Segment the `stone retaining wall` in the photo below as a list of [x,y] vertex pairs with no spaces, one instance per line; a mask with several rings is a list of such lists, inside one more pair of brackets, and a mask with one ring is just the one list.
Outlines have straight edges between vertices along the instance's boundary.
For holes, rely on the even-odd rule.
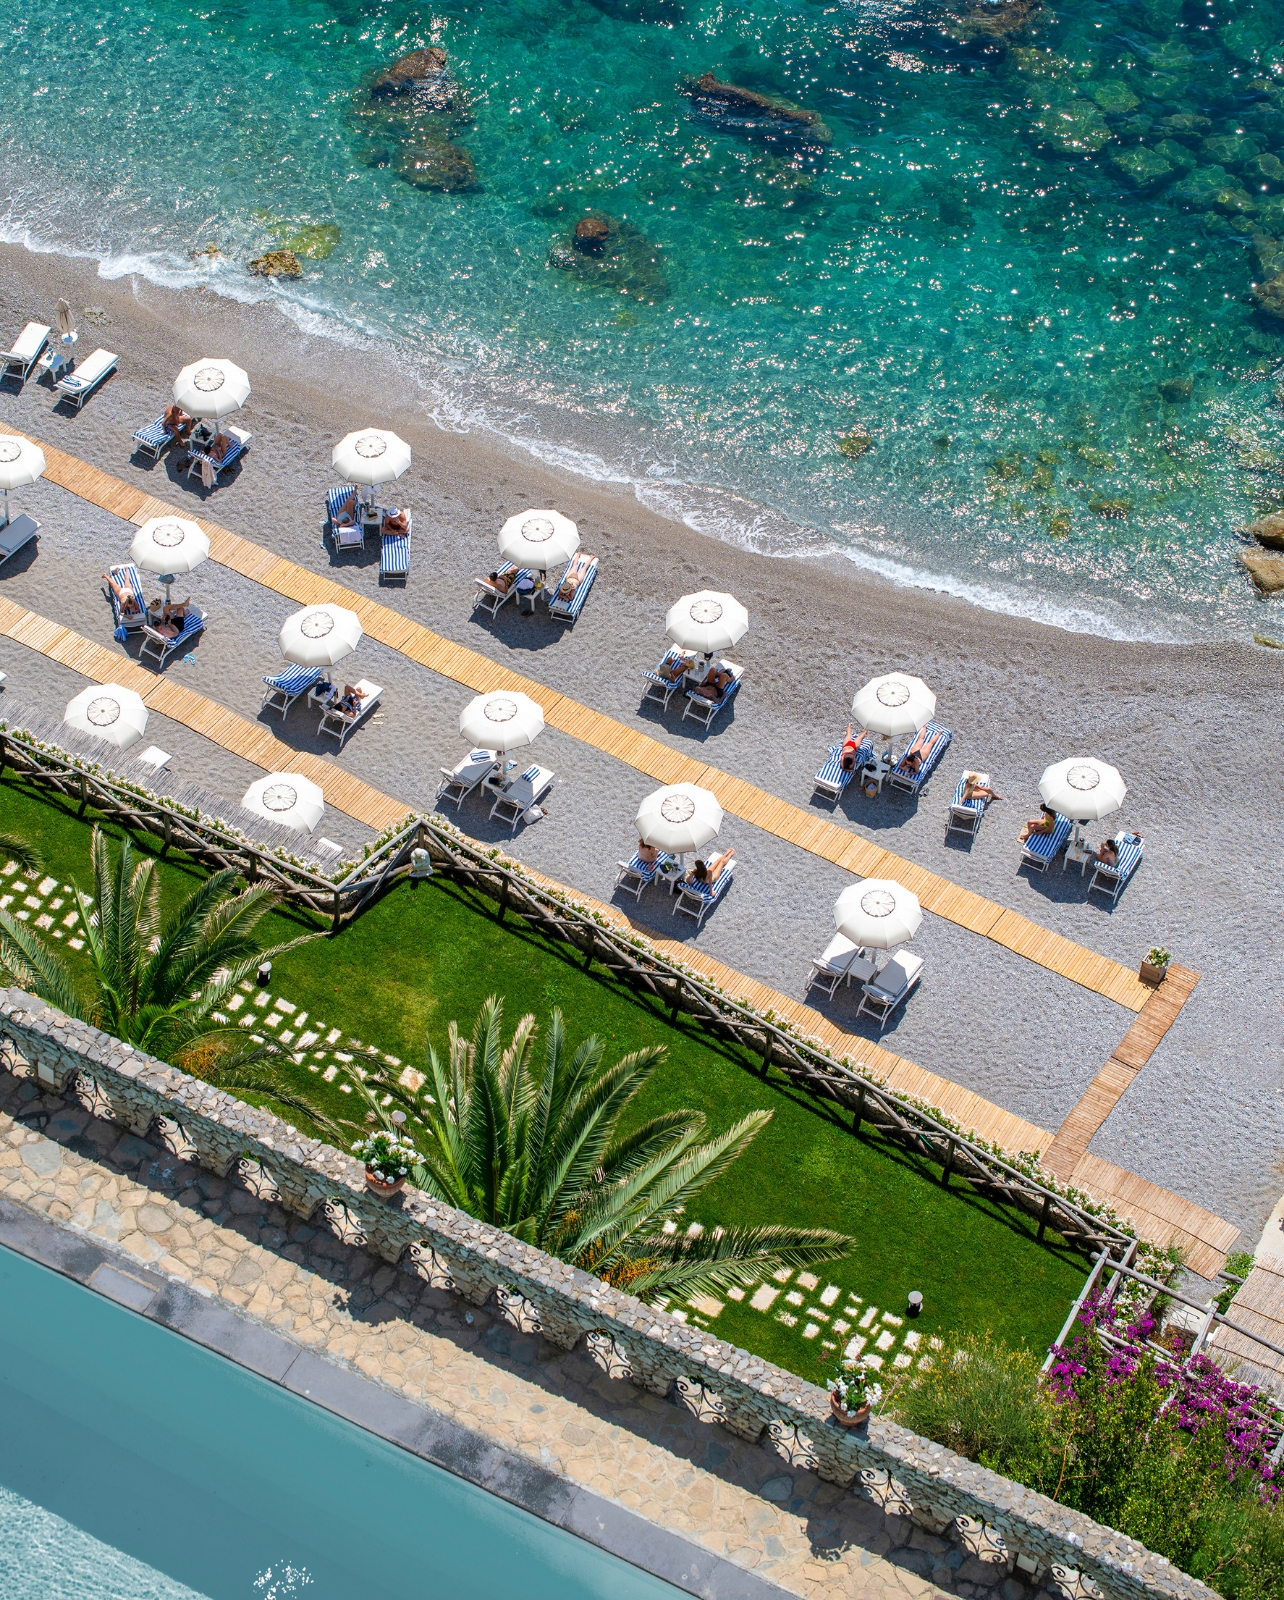
[[867,1430],[843,1430],[831,1421],[826,1392],[755,1356],[727,1344],[414,1190],[387,1205],[367,1192],[362,1165],[334,1148],[307,1138],[277,1118],[55,1010],[17,989],[0,989],[0,1033],[49,1089],[95,1093],[109,1118],[144,1137],[161,1118],[171,1136],[187,1141],[194,1162],[223,1178],[243,1159],[258,1163],[271,1178],[284,1207],[307,1221],[337,1200],[366,1234],[369,1250],[394,1265],[410,1250],[431,1250],[462,1296],[479,1305],[497,1296],[510,1311],[537,1318],[544,1337],[568,1349],[588,1338],[607,1349],[636,1385],[665,1397],[678,1386],[709,1420],[752,1442],[765,1435],[810,1460],[820,1477],[865,1493],[937,1534],[955,1523],[974,1530],[979,1523],[1005,1547],[1009,1563],[1029,1575],[1048,1575],[1074,1594],[1100,1589],[1116,1600],[1211,1600],[1214,1592],[1135,1542],[892,1423],[875,1418]]

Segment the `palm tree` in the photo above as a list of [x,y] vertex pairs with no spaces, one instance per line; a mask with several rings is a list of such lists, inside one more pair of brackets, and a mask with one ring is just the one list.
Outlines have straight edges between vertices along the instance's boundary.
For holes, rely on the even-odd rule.
[[542,1069],[535,1065],[535,1018],[523,1016],[506,1047],[502,1035],[502,1001],[493,995],[483,1005],[468,1041],[451,1022],[446,1060],[428,1044],[426,1080],[416,1092],[402,1087],[373,1055],[348,1076],[380,1123],[391,1125],[392,1107],[381,1103],[389,1095],[425,1125],[426,1140],[413,1179],[422,1190],[634,1294],[645,1297],[713,1291],[756,1282],[779,1269],[814,1265],[847,1254],[855,1241],[831,1230],[769,1227],[715,1229],[696,1235],[665,1229],[698,1194],[729,1168],[770,1120],[770,1111],[757,1111],[702,1144],[706,1118],[692,1110],[670,1110],[623,1135],[617,1130],[623,1113],[666,1054],[658,1045],[603,1066],[603,1042],[592,1035],[572,1051],[566,1041],[561,1011],[553,1010],[546,1032]]
[[21,836],[7,832],[0,832],[0,855],[15,862],[23,874],[30,876],[40,873],[43,868],[43,859],[38,848]]
[[62,956],[31,927],[0,910],[0,973],[67,1013],[228,1089],[252,1089],[309,1115],[333,1135],[337,1127],[287,1088],[272,1065],[275,1049],[242,1050],[243,1036],[213,1016],[258,963],[319,935],[309,935],[265,950],[254,936],[254,929],[275,899],[263,885],[236,891],[237,872],[229,868],[208,876],[167,918],[161,919],[155,859],[138,856],[127,838],[113,860],[106,836],[96,827],[92,836],[93,896],[76,889],[76,930],[91,966],[90,983],[83,986]]

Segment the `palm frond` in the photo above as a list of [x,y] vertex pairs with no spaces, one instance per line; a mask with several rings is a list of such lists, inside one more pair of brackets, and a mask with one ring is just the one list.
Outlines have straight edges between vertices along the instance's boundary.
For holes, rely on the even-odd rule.
[[44,864],[40,849],[21,836],[0,830],[0,855],[17,863],[20,870],[27,877],[43,872]]
[[[732,1287],[749,1287],[786,1268],[793,1270],[833,1261],[851,1253],[857,1241],[833,1230],[765,1226],[752,1228],[707,1231],[698,1236],[650,1234],[630,1239],[630,1257],[619,1257],[612,1270],[627,1281],[628,1292],[641,1297],[723,1292]],[[594,1267],[598,1275],[610,1277],[611,1273]]]
[[69,970],[61,957],[46,945],[33,929],[14,918],[6,911],[0,911],[0,968],[15,984],[70,1015],[84,1019],[86,1008]]

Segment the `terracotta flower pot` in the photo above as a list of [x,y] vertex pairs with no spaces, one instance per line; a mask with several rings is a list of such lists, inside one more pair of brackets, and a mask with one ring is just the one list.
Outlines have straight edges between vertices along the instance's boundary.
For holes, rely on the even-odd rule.
[[846,1410],[836,1394],[830,1391],[831,1410],[834,1418],[840,1426],[847,1428],[861,1426],[868,1423],[873,1408],[868,1402],[853,1412]]
[[365,1176],[368,1190],[380,1198],[387,1200],[390,1199],[404,1188],[406,1180],[403,1176],[390,1183],[386,1183],[377,1177],[372,1169],[367,1168]]
[[1140,963],[1139,974],[1141,981],[1149,985],[1156,987],[1163,982],[1167,974],[1168,969],[1167,965],[1156,965],[1144,959]]

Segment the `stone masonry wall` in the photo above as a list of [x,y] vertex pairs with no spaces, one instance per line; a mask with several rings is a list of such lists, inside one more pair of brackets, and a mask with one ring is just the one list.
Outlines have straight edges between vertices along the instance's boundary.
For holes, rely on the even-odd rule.
[[843,1430],[831,1420],[826,1392],[774,1365],[692,1327],[418,1191],[406,1191],[389,1205],[367,1192],[361,1163],[327,1145],[304,1137],[284,1122],[39,1002],[20,990],[0,988],[0,1032],[44,1084],[58,1092],[95,1084],[114,1121],[144,1137],[159,1118],[177,1125],[199,1165],[223,1178],[241,1158],[258,1162],[270,1176],[286,1209],[308,1221],[336,1198],[365,1232],[372,1252],[395,1265],[412,1246],[434,1251],[462,1296],[479,1305],[499,1294],[524,1298],[546,1338],[569,1349],[587,1337],[609,1338],[637,1385],[665,1397],[678,1385],[703,1392],[705,1414],[750,1442],[768,1434],[804,1445],[822,1478],[869,1493],[937,1534],[952,1525],[986,1524],[1024,1574],[1049,1574],[1080,1594],[1098,1588],[1116,1600],[1214,1600],[1214,1592],[1143,1545],[878,1417],[865,1429]]

